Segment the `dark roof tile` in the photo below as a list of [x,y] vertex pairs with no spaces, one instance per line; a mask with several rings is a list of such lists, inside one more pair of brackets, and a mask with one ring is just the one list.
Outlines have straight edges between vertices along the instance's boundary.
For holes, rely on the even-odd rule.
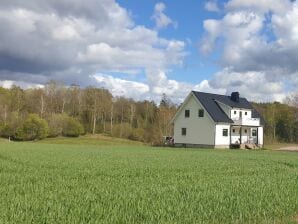
[[192,91],[193,93],[202,104],[215,122],[218,122],[233,123],[233,122],[226,114],[217,103],[216,101],[220,102],[233,108],[241,108],[253,110],[252,117],[256,118],[260,118],[261,117],[247,100],[248,99],[239,97],[239,102],[232,101],[230,96],[222,95],[207,93],[202,92]]

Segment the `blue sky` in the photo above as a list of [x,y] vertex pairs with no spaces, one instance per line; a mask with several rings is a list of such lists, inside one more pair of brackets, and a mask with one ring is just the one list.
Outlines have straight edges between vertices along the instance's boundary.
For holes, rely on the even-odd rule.
[[297,29],[298,19],[298,2],[288,0],[230,0],[180,1],[176,0],[154,1],[120,0],[39,0],[15,1],[0,1],[0,86],[9,88],[13,85],[18,85],[24,88],[41,88],[52,79],[67,85],[76,84],[82,87],[91,86],[107,88],[114,96],[125,96],[140,100],[153,100],[158,102],[165,92],[175,103],[181,103],[188,93],[193,90],[223,94],[229,94],[233,91],[239,91],[240,95],[257,102],[282,101],[288,96],[298,91],[298,33]]
[[[179,81],[183,81],[196,83],[207,78],[209,78],[219,69],[216,62],[216,57],[211,56],[207,57],[203,56],[199,51],[199,43],[205,32],[203,26],[203,20],[210,18],[220,18],[221,13],[209,12],[204,8],[206,1],[174,1],[162,1],[166,6],[165,13],[177,23],[177,27],[170,26],[159,31],[160,36],[171,40],[172,38],[185,41],[187,43],[186,48],[187,55],[182,66],[175,66],[168,76]],[[134,21],[138,24],[154,29],[155,27],[155,23],[152,19],[152,15],[155,5],[161,1],[144,1],[130,0],[126,1],[122,0],[123,1],[118,1],[120,5],[128,9],[132,14]],[[224,4],[223,0],[220,4]]]

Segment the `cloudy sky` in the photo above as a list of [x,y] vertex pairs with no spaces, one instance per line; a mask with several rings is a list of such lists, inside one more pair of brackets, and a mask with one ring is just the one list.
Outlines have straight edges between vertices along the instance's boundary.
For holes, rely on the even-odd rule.
[[286,95],[298,90],[298,2],[287,0],[257,0],[199,1],[191,0],[187,1],[171,0],[160,1],[118,0],[0,0],[0,85],[9,88],[13,83],[25,88],[39,87],[51,80],[56,80],[67,85],[76,84],[82,87],[90,86],[105,87],[115,95],[123,95],[137,99],[152,99],[158,101],[164,92],[176,102],[181,102],[190,90],[194,90],[225,94],[236,91],[250,100],[261,101],[282,100]]

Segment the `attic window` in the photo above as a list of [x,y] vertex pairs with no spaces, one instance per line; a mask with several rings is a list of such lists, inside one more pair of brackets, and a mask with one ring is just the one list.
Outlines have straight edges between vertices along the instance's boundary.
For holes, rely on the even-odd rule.
[[199,109],[198,112],[198,117],[204,117],[204,110],[203,109]]
[[185,118],[189,118],[190,116],[190,110],[185,110]]

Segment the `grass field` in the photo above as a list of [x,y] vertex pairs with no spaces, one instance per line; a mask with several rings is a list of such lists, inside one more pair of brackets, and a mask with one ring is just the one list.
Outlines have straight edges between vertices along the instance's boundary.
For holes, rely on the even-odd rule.
[[61,139],[59,144],[53,144],[55,140],[48,140],[41,143],[10,143],[0,140],[0,223],[274,223],[298,223],[298,153],[290,152],[223,150],[193,150],[161,148],[155,148],[129,142],[115,145],[104,143],[78,144],[83,140]]
[[69,144],[82,145],[92,145],[96,146],[111,145],[113,146],[118,145],[144,145],[143,143],[126,139],[109,137],[110,136],[98,135],[86,135],[75,138],[63,137],[52,138],[48,138],[44,139],[41,141],[39,141],[39,143],[60,144],[66,144],[71,145]]

